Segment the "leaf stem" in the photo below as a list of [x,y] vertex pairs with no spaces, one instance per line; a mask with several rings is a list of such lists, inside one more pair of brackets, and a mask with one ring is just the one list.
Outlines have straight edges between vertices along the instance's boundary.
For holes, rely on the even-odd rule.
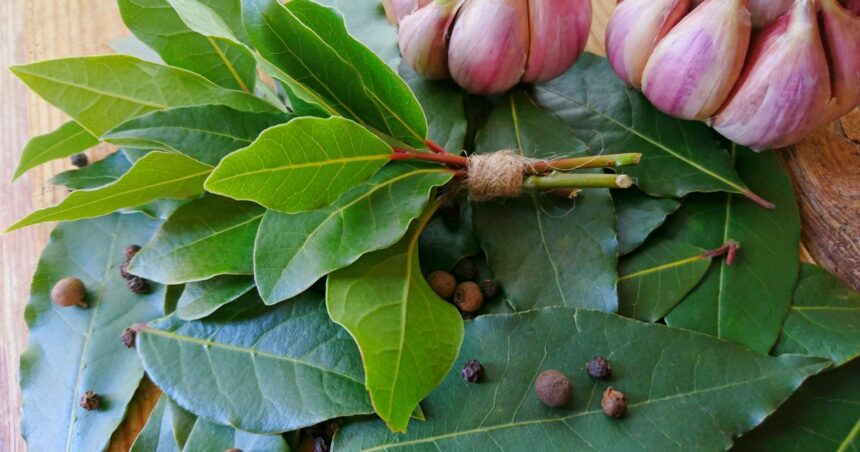
[[461,168],[468,168],[468,158],[461,156],[445,153],[444,154],[436,153],[416,152],[395,148],[394,152],[391,156],[391,161],[410,160],[420,160],[434,162]]
[[627,175],[603,174],[587,174],[557,173],[546,176],[529,176],[524,181],[523,186],[526,191],[541,191],[563,189],[598,188],[625,189],[631,187],[634,181]]
[[430,150],[438,154],[452,154],[445,149],[445,148],[434,141],[430,139],[426,139],[428,140],[425,140],[425,144],[427,145]]
[[571,170],[585,168],[608,168],[639,165],[641,158],[641,154],[637,153],[627,153],[623,154],[593,156],[569,158],[565,158],[554,160],[539,161],[533,165],[534,171],[538,173],[550,170]]
[[713,250],[707,251],[703,254],[703,257],[712,259],[719,257],[726,256],[726,264],[730,267],[733,263],[740,245],[737,241],[729,240],[719,248]]
[[775,205],[749,190],[745,191],[742,194],[751,201],[765,209],[770,210],[774,210],[776,206]]

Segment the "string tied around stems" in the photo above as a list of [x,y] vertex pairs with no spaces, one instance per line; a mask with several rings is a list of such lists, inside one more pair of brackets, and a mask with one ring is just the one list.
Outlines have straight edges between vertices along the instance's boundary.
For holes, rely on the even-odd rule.
[[532,172],[534,161],[509,150],[505,150],[487,154],[475,154],[469,157],[469,162],[466,182],[469,192],[470,198],[476,201],[484,201],[495,198],[504,197],[518,197],[524,190],[524,182],[525,174]]

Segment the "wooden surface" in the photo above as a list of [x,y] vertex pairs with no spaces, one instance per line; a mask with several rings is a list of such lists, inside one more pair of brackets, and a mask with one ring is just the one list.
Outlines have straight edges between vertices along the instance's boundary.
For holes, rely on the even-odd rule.
[[[51,187],[44,181],[69,166],[66,161],[53,162],[32,171],[14,184],[9,182],[21,150],[30,137],[52,131],[66,120],[65,116],[26,90],[6,69],[11,65],[57,57],[109,53],[109,40],[129,34],[123,26],[114,0],[0,0],[0,158],[0,230],[34,209],[54,204],[64,195],[63,191]],[[860,288],[860,144],[860,111],[855,111],[852,115],[820,132],[794,149],[783,151],[784,162],[794,175],[804,218],[804,244],[808,259],[813,258],[848,281],[856,288]],[[0,253],[2,301],[0,305],[0,452],[17,452],[26,450],[20,435],[20,393],[18,387],[18,359],[27,339],[23,316],[32,272],[52,226],[42,225],[0,236]],[[158,390],[148,383],[139,390],[126,423],[114,436],[112,450],[127,450],[158,396]],[[606,21],[615,2],[611,0],[595,0],[595,22],[588,50],[603,54],[601,42]],[[101,157],[110,150],[104,146],[89,152],[91,159]]]

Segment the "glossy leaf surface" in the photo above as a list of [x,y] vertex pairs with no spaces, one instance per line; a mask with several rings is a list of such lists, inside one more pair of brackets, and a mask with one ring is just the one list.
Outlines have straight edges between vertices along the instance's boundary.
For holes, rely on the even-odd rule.
[[99,140],[76,122],[71,121],[64,124],[54,131],[31,139],[24,148],[18,165],[13,176],[13,180],[17,179],[29,170],[49,161],[70,156],[84,151],[98,144]]
[[65,187],[73,190],[86,189],[92,189],[104,186],[114,182],[124,175],[132,167],[132,163],[128,159],[121,151],[117,151],[101,160],[79,169],[70,170],[57,174],[48,181],[52,184]]
[[176,313],[180,319],[188,321],[198,320],[206,317],[225,305],[237,300],[254,288],[254,282],[252,276],[234,275],[216,276],[206,281],[194,282],[186,284],[181,296],[178,301]]
[[682,203],[678,200],[667,198],[656,198],[648,196],[637,189],[633,188],[625,190],[616,190],[612,194],[616,210],[619,247],[619,254],[624,255],[630,253],[642,244],[654,230],[663,224],[668,216],[679,208]]

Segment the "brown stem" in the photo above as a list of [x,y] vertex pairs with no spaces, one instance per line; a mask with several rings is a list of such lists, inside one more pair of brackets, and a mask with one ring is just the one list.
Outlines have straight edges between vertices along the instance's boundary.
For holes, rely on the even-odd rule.
[[434,152],[438,154],[451,154],[442,146],[430,139],[427,139],[425,142],[429,149]]
[[739,243],[733,240],[729,240],[723,245],[719,248],[712,250],[707,251],[702,255],[707,258],[715,258],[719,257],[726,256],[726,265],[731,266],[735,259],[737,252],[740,247]]
[[753,192],[748,190],[742,194],[756,204],[768,210],[774,210],[776,206],[772,203],[766,200]]
[[461,156],[446,153],[444,154],[409,151],[395,148],[391,156],[391,161],[410,160],[419,160],[440,163],[458,168],[468,168],[468,158]]

